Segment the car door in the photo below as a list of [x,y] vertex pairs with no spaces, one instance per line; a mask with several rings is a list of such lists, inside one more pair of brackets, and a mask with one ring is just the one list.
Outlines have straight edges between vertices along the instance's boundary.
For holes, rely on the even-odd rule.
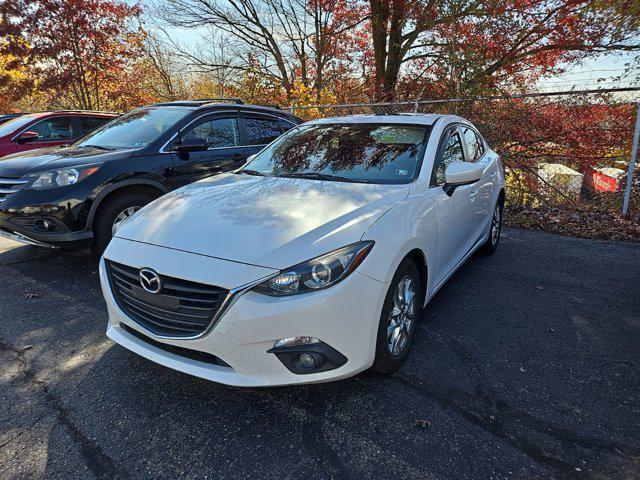
[[465,149],[457,124],[453,124],[443,132],[433,167],[429,192],[431,197],[429,201],[435,203],[438,224],[437,275],[436,284],[443,280],[458,264],[462,260],[472,247],[475,240],[473,236],[476,225],[476,220],[474,207],[477,195],[477,184],[458,186],[450,196],[444,191],[445,179],[444,173],[447,166],[453,162],[466,162]]
[[[248,155],[247,150],[242,144],[238,115],[226,113],[206,115],[196,120],[185,128],[180,134],[180,138],[176,138],[171,144],[174,169],[173,183],[178,187],[222,172],[234,170],[244,164]],[[189,152],[176,152],[175,147],[181,139],[204,139],[208,145],[208,149],[203,151]]]
[[476,184],[477,195],[472,202],[476,225],[474,231],[475,238],[478,239],[484,235],[488,230],[488,226],[493,212],[493,207],[492,203],[495,180],[498,172],[496,164],[493,157],[488,155],[488,151],[483,140],[477,131],[468,125],[459,125],[460,132],[463,139],[466,151],[466,157],[468,162],[473,162],[483,166],[483,173],[482,177]]
[[242,118],[248,152],[248,156],[257,153],[283,133],[296,125],[284,119],[269,115],[265,115],[250,113],[243,113]]
[[27,131],[38,133],[38,139],[24,143],[20,143],[17,139],[17,152],[41,148],[52,147],[67,144],[72,142],[76,136],[74,129],[74,117],[70,115],[61,115],[46,118],[29,126],[21,131],[20,133]]

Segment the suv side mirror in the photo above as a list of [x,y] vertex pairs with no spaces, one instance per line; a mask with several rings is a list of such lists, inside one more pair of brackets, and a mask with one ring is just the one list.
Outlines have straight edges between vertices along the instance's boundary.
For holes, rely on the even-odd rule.
[[190,152],[205,151],[209,148],[209,144],[206,139],[197,137],[195,138],[190,138],[182,139],[175,147],[176,151],[181,152]]
[[18,143],[22,144],[37,140],[38,140],[39,136],[40,135],[36,132],[32,131],[24,131],[16,139]]
[[448,196],[452,196],[455,189],[459,186],[471,184],[480,180],[484,169],[482,165],[466,162],[452,162],[445,168],[445,182],[444,189]]

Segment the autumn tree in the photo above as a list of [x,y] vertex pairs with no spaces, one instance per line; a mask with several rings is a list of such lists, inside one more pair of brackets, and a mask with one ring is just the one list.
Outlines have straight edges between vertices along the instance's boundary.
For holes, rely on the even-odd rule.
[[458,84],[454,91],[467,93],[479,86],[488,88],[505,87],[509,80],[520,80],[526,72],[528,82],[543,74],[547,74],[564,62],[577,62],[602,53],[640,49],[637,39],[640,32],[640,25],[632,10],[620,9],[618,2],[603,0],[533,0],[525,2],[518,0],[421,0],[413,2],[402,0],[370,0],[371,18],[371,32],[375,70],[375,93],[377,98],[393,99],[402,73],[420,68],[431,82],[434,78],[428,70],[436,71],[440,80],[444,74]]
[[11,33],[4,52],[21,58],[24,64],[28,65],[34,77],[39,79],[38,88],[51,94],[51,105],[85,109],[126,109],[147,99],[147,95],[140,87],[140,78],[145,66],[142,60],[144,34],[137,24],[140,7],[120,0],[4,0],[2,9],[7,12],[2,19],[2,29]]
[[353,63],[349,55],[349,48],[355,49],[355,42],[352,36],[357,26],[363,23],[362,5],[356,0],[266,0],[167,0],[158,4],[158,13],[167,24],[174,27],[189,28],[210,27],[217,35],[216,46],[227,48],[228,54],[221,56],[215,50],[204,56],[201,50],[196,52],[175,42],[174,46],[187,62],[212,72],[231,71],[240,79],[258,72],[264,80],[282,89],[288,102],[292,100],[292,92],[297,82],[315,90],[317,100],[321,97],[322,90],[332,78],[332,74]]

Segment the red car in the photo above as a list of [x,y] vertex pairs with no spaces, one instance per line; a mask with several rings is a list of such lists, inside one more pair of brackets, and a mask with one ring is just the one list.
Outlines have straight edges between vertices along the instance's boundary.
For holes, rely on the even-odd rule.
[[0,124],[0,157],[14,153],[35,149],[70,144],[97,128],[117,117],[117,114],[99,112],[77,111],[54,111],[56,112],[33,113],[19,116],[4,123]]

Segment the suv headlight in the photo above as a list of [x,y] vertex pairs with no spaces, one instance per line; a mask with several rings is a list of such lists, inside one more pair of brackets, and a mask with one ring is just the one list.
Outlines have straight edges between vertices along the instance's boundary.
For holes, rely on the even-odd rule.
[[341,281],[354,271],[372,249],[374,242],[370,241],[364,241],[349,245],[307,261],[283,270],[277,275],[254,287],[253,291],[272,296],[285,296],[310,292],[327,288]]
[[71,185],[78,183],[94,173],[99,169],[100,165],[94,165],[90,166],[82,166],[60,169],[44,171],[26,175],[22,178],[33,180],[28,187],[35,189],[41,189],[52,188]]

